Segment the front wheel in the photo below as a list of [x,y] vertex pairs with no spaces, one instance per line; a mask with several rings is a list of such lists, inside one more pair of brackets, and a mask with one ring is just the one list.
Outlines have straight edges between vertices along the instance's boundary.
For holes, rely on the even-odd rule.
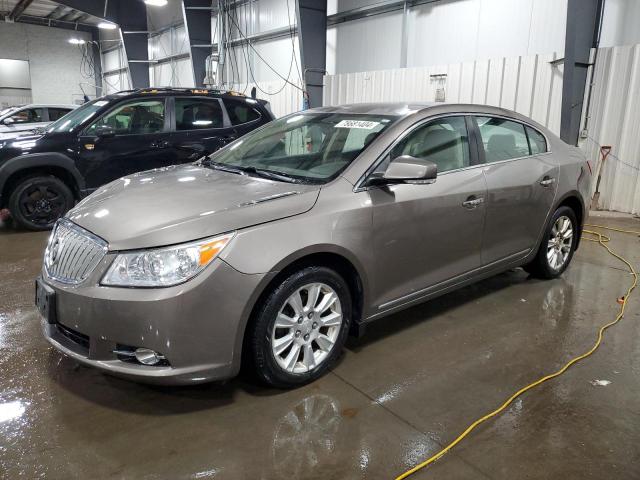
[[330,268],[310,266],[292,274],[273,290],[258,307],[250,339],[250,345],[257,376],[267,384],[281,388],[290,388],[311,382],[324,374],[341,353],[347,336],[351,317],[351,296],[345,280]]
[[562,206],[555,211],[546,229],[537,253],[535,258],[529,264],[524,266],[524,269],[533,276],[540,278],[549,279],[557,277],[562,274],[569,264],[573,256],[578,238],[578,225],[575,213],[570,207]]
[[37,175],[21,179],[10,194],[8,204],[12,217],[19,226],[31,230],[46,230],[52,228],[56,221],[72,208],[74,203],[73,194],[67,185],[55,176],[43,175]]

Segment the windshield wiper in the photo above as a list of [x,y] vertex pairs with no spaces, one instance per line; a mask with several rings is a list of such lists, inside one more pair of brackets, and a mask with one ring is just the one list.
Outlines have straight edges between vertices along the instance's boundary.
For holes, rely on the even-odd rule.
[[209,159],[205,159],[200,164],[219,170],[239,174],[251,174],[270,179],[290,183],[301,183],[300,181],[284,173],[263,169],[259,169],[252,166],[243,166],[222,164]]

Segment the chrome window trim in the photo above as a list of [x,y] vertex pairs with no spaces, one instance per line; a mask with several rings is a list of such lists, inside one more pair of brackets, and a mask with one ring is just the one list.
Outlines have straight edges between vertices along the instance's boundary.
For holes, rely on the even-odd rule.
[[[409,126],[398,138],[394,140],[360,177],[352,189],[354,193],[365,191],[373,187],[361,186],[367,178],[380,164],[394,147],[408,135],[418,128],[432,121],[442,118],[453,117],[480,116],[484,117],[501,118],[518,123],[531,128],[541,134],[545,139],[547,149],[545,152],[534,154],[492,162],[485,162],[457,169],[449,170],[438,174],[438,176],[465,171],[481,167],[485,167],[524,159],[533,157],[537,157],[551,154],[550,143],[548,137],[536,127],[528,122],[504,115],[478,112],[452,112],[450,113],[440,114],[422,119]],[[469,148],[470,144],[468,140]]]

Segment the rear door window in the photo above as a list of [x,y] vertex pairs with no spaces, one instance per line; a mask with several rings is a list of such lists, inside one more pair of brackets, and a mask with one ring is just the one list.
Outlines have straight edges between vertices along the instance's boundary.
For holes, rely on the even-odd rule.
[[487,163],[529,156],[530,154],[529,146],[525,132],[524,126],[520,123],[497,117],[482,117],[478,116],[476,120],[483,144],[485,155],[485,159]]
[[175,101],[176,130],[180,131],[213,128],[220,128],[224,127],[223,113],[220,103],[217,99],[193,98],[181,98],[177,97]]
[[245,100],[223,99],[230,120],[233,125],[237,125],[254,121],[261,118],[261,114]]
[[71,109],[61,108],[48,108],[49,118],[50,121],[55,121],[62,117],[71,111]]
[[541,133],[536,130],[532,128],[527,126],[526,130],[529,141],[529,145],[531,150],[531,154],[534,155],[542,153],[547,152],[547,143],[545,137]]

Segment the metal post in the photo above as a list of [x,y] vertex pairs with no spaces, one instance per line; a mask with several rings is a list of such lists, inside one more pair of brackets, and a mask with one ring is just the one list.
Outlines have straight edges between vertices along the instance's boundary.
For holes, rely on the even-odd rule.
[[304,87],[307,94],[308,103],[310,108],[321,106],[323,98],[323,76],[326,72],[326,39],[327,17],[327,0],[297,0],[298,32],[302,70],[304,74]]

